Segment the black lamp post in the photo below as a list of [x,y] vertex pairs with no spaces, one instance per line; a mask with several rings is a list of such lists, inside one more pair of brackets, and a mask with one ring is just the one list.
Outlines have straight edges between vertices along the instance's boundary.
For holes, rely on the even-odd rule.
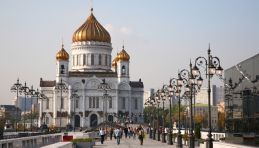
[[207,80],[208,78],[208,98],[209,122],[209,126],[208,137],[206,140],[207,142],[206,147],[209,148],[213,148],[213,141],[211,131],[212,133],[211,120],[211,103],[210,105],[211,99],[210,101],[211,97],[210,98],[211,91],[210,80],[214,74],[220,76],[221,78],[223,70],[223,69],[220,65],[220,61],[218,57],[213,57],[211,54],[210,45],[208,51],[208,55],[207,60],[205,57],[201,57],[201,56],[196,58],[195,63],[195,64],[192,70],[192,74],[195,76],[199,74],[198,73],[199,68],[203,67],[207,67],[205,68],[206,76]]
[[170,78],[169,84],[169,88],[170,94],[173,98],[173,96],[177,96],[179,99],[178,103],[179,107],[178,116],[179,114],[178,124],[178,128],[177,143],[177,147],[182,147],[182,138],[180,128],[180,103],[181,105],[180,98],[180,94],[183,81],[181,77],[180,78],[180,74],[178,79],[172,78],[171,80]]
[[169,103],[169,121],[170,119],[169,123],[169,127],[168,138],[168,145],[173,145],[172,136],[172,130],[173,132],[172,126],[173,122],[172,124],[172,117],[171,108],[172,104],[171,103],[172,99],[172,95],[170,93],[169,87],[166,85],[164,85],[163,88],[162,95],[166,97],[168,99]]
[[148,107],[148,114],[149,120],[148,118],[149,126],[149,136],[150,140],[152,137],[151,124],[152,117],[151,119],[152,116],[151,111],[150,105],[151,107],[151,102],[150,97],[146,100],[145,105],[149,106]]
[[35,90],[34,90],[32,85],[30,90],[29,88],[29,93],[31,96],[31,105],[30,118],[30,120],[31,124],[30,129],[32,133],[33,123],[33,116],[32,113],[33,115],[32,109],[33,103],[33,99],[35,92]]
[[73,111],[74,109],[73,114],[73,130],[75,133],[75,118],[76,110],[75,112],[76,104],[76,99],[80,98],[79,97],[79,96],[76,92],[78,91],[76,90],[72,90],[71,98],[73,99]]
[[158,89],[155,95],[155,99],[157,103],[157,141],[160,141],[160,130],[159,117],[159,113],[160,99],[159,91]]
[[17,108],[18,104],[18,100],[19,94],[21,91],[22,85],[19,81],[19,79],[18,77],[16,84],[15,82],[11,88],[11,91],[14,92],[16,92],[16,98],[17,96],[16,103],[16,109],[15,124],[15,129],[17,133],[18,127],[17,128],[18,116],[19,118],[18,113],[18,106]]
[[164,107],[164,103],[166,99],[165,94],[163,88],[164,90],[165,85],[163,85],[162,89],[159,90],[159,96],[162,100],[162,143],[166,143],[166,140],[165,135],[166,137],[165,132],[165,118]]
[[155,116],[156,112],[155,114],[156,108],[157,107],[155,107],[157,102],[156,101],[154,97],[154,94],[153,94],[151,99],[151,103],[153,110],[152,114],[153,120],[152,127],[153,125],[153,131],[152,135],[153,134],[152,138],[154,139],[152,140],[156,140],[156,129],[155,120]]
[[62,118],[62,110],[64,106],[64,99],[62,95],[63,95],[63,91],[69,90],[68,89],[67,85],[63,82],[62,77],[60,81],[60,82],[56,84],[56,85],[55,89],[58,90],[60,90],[60,109],[59,113],[60,119],[59,117],[60,121],[59,123],[60,133],[61,131],[62,123],[61,125],[62,121],[61,122]]
[[[107,119],[107,99],[110,98],[111,98],[108,93],[109,90],[111,90],[111,88],[108,83],[105,82],[105,78],[104,80],[103,78],[102,83],[100,83],[100,86],[99,84],[97,89],[101,91],[104,91],[103,98],[103,112],[105,112],[104,114],[105,118],[105,122],[104,120],[105,124],[105,128],[106,127]],[[104,107],[106,107],[106,112],[105,111]]]
[[24,93],[24,101],[25,99],[24,104],[24,112],[23,119],[24,133],[25,131],[25,121],[26,107],[26,103],[27,95],[29,95],[29,87],[27,87],[26,81],[23,87],[22,85],[21,91],[22,89],[22,93]]

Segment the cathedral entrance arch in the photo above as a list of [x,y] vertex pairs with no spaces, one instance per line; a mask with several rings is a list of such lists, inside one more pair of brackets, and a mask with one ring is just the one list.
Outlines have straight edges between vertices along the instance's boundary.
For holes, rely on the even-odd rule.
[[75,122],[74,120],[75,127],[80,127],[80,116],[79,115],[75,115],[75,120],[74,118]]
[[114,116],[110,115],[108,117],[108,122],[113,122],[113,117]]
[[90,117],[90,127],[94,127],[97,126],[98,122],[98,119],[96,114],[92,114]]

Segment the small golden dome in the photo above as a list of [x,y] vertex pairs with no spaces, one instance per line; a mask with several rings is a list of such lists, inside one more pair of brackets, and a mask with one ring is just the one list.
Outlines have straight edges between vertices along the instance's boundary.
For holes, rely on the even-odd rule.
[[62,43],[62,48],[61,49],[56,55],[56,60],[68,60],[69,58],[69,54],[65,51],[64,46]]
[[112,63],[112,67],[116,67],[117,65],[117,57],[113,59]]
[[105,42],[110,43],[111,42],[111,38],[109,33],[108,32],[96,19],[92,12],[91,13],[91,14],[87,19],[85,23],[83,24],[74,32],[72,40],[74,42],[90,41],[94,41]]
[[119,61],[121,60],[124,61],[129,61],[130,57],[128,53],[124,50],[124,45],[122,51],[118,53],[116,58],[118,62]]

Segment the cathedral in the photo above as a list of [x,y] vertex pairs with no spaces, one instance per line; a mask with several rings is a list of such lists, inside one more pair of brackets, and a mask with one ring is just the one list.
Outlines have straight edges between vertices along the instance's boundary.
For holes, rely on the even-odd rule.
[[[130,57],[123,45],[121,50],[112,61],[111,55],[112,49],[111,38],[109,32],[98,22],[91,9],[91,14],[87,19],[74,33],[72,37],[72,42],[70,55],[65,49],[63,43],[61,48],[56,55],[56,80],[51,81],[40,78],[40,90],[44,97],[41,97],[39,111],[39,125],[46,124],[49,126],[64,127],[69,124],[75,127],[84,127],[88,128],[95,127],[103,122],[114,122],[125,121],[142,122],[144,85],[140,78],[138,81],[130,81]],[[107,88],[99,89],[104,83]]]

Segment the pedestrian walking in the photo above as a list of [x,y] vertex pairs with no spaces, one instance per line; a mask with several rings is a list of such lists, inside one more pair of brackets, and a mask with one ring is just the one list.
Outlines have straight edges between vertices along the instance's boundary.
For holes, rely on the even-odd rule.
[[125,138],[127,138],[128,134],[128,128],[126,126],[124,129]]
[[105,135],[105,132],[103,128],[100,128],[99,134],[101,138],[101,144],[103,144]]
[[138,129],[138,136],[140,143],[140,145],[143,145],[144,135],[144,129],[140,126]]
[[110,140],[112,140],[114,130],[112,129],[114,128],[110,128],[109,134],[110,136]]
[[120,139],[122,134],[122,131],[118,128],[117,127],[114,131],[114,136],[116,139],[117,145],[121,144],[120,143]]

